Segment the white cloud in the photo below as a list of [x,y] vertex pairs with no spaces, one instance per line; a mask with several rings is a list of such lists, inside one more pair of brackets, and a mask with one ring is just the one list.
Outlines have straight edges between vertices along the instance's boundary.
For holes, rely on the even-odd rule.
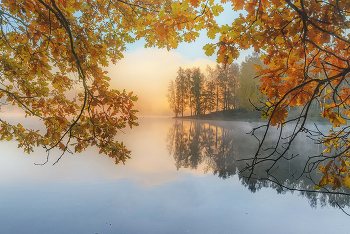
[[125,54],[125,57],[115,65],[111,64],[106,70],[108,71],[111,78],[111,86],[116,89],[129,91],[133,91],[139,98],[136,104],[136,108],[140,111],[139,115],[172,115],[171,111],[168,107],[166,96],[167,88],[170,80],[175,79],[177,71],[180,66],[184,68],[200,67],[204,73],[207,65],[215,66],[215,62],[203,58],[192,61],[184,57],[176,52],[158,49],[146,49],[142,48]]

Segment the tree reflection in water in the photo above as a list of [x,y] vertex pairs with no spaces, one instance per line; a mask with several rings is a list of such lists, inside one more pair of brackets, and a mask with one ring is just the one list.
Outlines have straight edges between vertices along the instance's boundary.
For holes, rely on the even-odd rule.
[[[224,179],[228,178],[236,174],[243,185],[249,189],[253,193],[264,187],[274,188],[278,193],[282,193],[298,191],[299,194],[307,198],[311,206],[315,207],[319,204],[322,206],[329,205],[340,208],[349,207],[350,193],[348,189],[344,188],[334,191],[315,191],[314,187],[320,179],[320,174],[317,173],[318,169],[314,170],[310,170],[304,166],[310,164],[310,159],[309,155],[317,155],[323,150],[320,145],[316,145],[310,140],[300,137],[294,141],[294,145],[288,154],[275,167],[273,172],[266,173],[266,169],[270,167],[272,162],[267,161],[256,166],[254,176],[248,180],[249,172],[246,168],[247,162],[249,163],[249,156],[254,155],[257,145],[257,141],[251,136],[246,134],[250,124],[242,122],[212,122],[190,121],[176,121],[169,131],[167,138],[167,146],[169,154],[173,156],[175,163],[177,169],[183,168],[196,169],[200,166],[204,166],[204,173],[212,173]],[[276,140],[276,136],[272,136],[267,140],[272,143]]]

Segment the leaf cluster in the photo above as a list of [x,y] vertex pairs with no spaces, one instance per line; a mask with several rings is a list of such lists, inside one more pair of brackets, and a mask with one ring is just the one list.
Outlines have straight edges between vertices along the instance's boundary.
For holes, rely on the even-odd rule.
[[39,131],[25,128],[21,125],[13,125],[1,117],[1,139],[15,139],[24,150],[29,153],[39,146],[44,147],[48,155],[54,147],[62,151],[60,159],[65,152],[81,152],[89,146],[95,145],[104,153],[116,159],[116,163],[125,161],[130,155],[130,151],[126,149],[122,142],[116,141],[115,137],[127,126],[132,127],[138,125],[133,102],[137,101],[137,97],[131,92],[110,89],[109,78],[103,68],[121,59],[127,44],[142,38],[146,38],[146,46],[175,48],[179,42],[185,41],[190,42],[198,36],[197,32],[211,22],[214,24],[211,13],[213,2],[202,3],[198,1],[160,1],[88,0],[3,0],[0,5],[0,97],[2,101],[0,108],[9,105],[22,110],[24,115],[37,117],[45,125],[45,131]]
[[[311,137],[318,136],[319,143],[328,143],[331,148],[337,148],[338,141],[342,141],[342,148],[337,150],[328,150],[331,156],[318,155],[323,161],[325,158],[345,163],[348,159],[348,130],[346,126],[350,115],[349,83],[350,65],[350,35],[348,31],[350,24],[350,5],[349,1],[328,0],[324,1],[302,0],[247,0],[243,1],[231,0],[232,6],[236,10],[244,10],[246,14],[242,14],[229,25],[223,25],[217,30],[210,31],[219,37],[219,42],[205,46],[206,53],[210,55],[217,52],[217,62],[228,64],[240,55],[238,50],[252,48],[261,55],[265,66],[256,66],[261,84],[260,91],[268,97],[265,107],[261,109],[264,118],[268,119],[268,123],[260,128],[265,129],[265,133],[259,139],[259,147],[252,163],[247,167],[253,175],[255,165],[267,161],[277,162],[285,156],[296,136],[300,133],[310,133]],[[306,126],[309,110],[318,105],[322,117],[328,120],[332,127],[333,134],[325,134],[317,130],[310,130]],[[273,126],[280,128],[279,139],[273,147],[267,149],[263,147],[267,135]],[[331,177],[330,170],[325,170],[325,176],[317,186],[321,187],[329,183],[328,178],[339,178],[332,180],[337,189],[343,180],[344,187],[348,183],[341,177]],[[289,136],[282,139],[282,136],[285,131],[284,125],[293,126],[293,131]],[[300,109],[299,115],[288,118],[289,109]],[[335,174],[337,170],[345,170],[342,163],[338,168],[332,167]],[[260,156],[266,150],[271,150],[269,156]],[[283,139],[287,141],[280,150]],[[273,171],[275,162],[268,171]],[[257,128],[251,133],[255,135]]]

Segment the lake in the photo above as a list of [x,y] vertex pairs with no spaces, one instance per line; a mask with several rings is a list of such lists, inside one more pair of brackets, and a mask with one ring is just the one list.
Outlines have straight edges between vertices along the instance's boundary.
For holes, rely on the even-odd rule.
[[[47,156],[42,148],[29,155],[18,149],[16,142],[0,142],[0,233],[36,233],[89,233],[93,234],[116,233],[165,233],[209,233],[321,233],[348,232],[350,218],[337,205],[349,213],[349,196],[320,194],[286,190],[277,184],[264,179],[264,166],[257,168],[255,178],[249,181],[244,174],[237,173],[246,165],[242,159],[250,157],[255,151],[258,142],[246,132],[262,123],[211,121],[181,121],[168,118],[139,118],[140,127],[125,130],[119,137],[132,152],[132,157],[123,164],[114,165],[114,160],[92,148],[79,154],[66,154],[56,165],[52,166],[59,154],[53,151],[48,162],[44,167],[33,164],[45,162]],[[283,162],[276,171],[275,175],[281,185],[301,189],[311,189],[315,186],[305,176],[295,179],[304,165],[306,153],[320,152],[321,148],[302,138],[296,141],[293,153],[301,155],[294,160]],[[314,177],[319,176],[315,170]]]

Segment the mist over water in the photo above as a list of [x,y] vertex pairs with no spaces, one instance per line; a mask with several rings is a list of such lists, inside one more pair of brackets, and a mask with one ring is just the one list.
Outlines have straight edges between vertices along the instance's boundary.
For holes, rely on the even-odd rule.
[[[330,216],[334,222],[329,222],[322,228],[322,232],[347,231],[348,216],[339,209],[339,205],[349,212],[349,201],[348,196],[321,194],[286,190],[279,185],[305,190],[313,189],[315,180],[320,177],[315,170],[311,179],[305,176],[298,178],[309,155],[317,154],[324,149],[302,136],[297,139],[287,156],[300,155],[292,160],[282,160],[272,175],[277,179],[280,185],[267,180],[265,169],[269,166],[269,162],[263,163],[257,167],[253,179],[247,180],[247,172],[239,173],[248,162],[241,159],[249,159],[255,153],[258,143],[256,139],[247,133],[262,123],[255,123],[230,121],[179,121],[169,118],[139,118],[140,126],[124,132],[118,136],[132,152],[132,157],[123,164],[114,165],[114,159],[98,153],[97,149],[92,148],[80,154],[66,154],[56,166],[51,166],[59,155],[54,153],[49,157],[49,163],[43,166],[35,166],[34,163],[46,161],[46,153],[41,149],[30,155],[22,153],[22,149],[16,149],[16,142],[0,142],[1,153],[0,162],[0,233],[228,233],[282,233],[320,233],[319,224],[327,221]],[[273,131],[266,142],[272,145],[275,141],[276,135]]]
[[[279,154],[273,155],[255,166],[252,175],[250,169],[246,167],[251,164],[258,147],[258,139],[251,135],[252,129],[262,125],[262,123],[252,123],[235,121],[231,122],[226,122],[176,121],[170,129],[167,139],[169,154],[173,156],[177,169],[184,168],[189,168],[195,171],[202,167],[203,173],[212,173],[222,179],[226,179],[237,175],[242,185],[248,188],[251,192],[255,193],[264,187],[274,188],[279,193],[285,193],[294,190],[302,190],[297,193],[307,197],[312,207],[323,206],[328,204],[335,207],[349,207],[349,197],[340,195],[328,194],[316,194],[314,188],[322,176],[318,173],[318,167],[311,168],[309,163],[317,160],[312,157],[320,154],[324,149],[323,145],[317,143],[317,137],[306,137],[311,134],[300,134],[294,141],[289,150],[281,159]],[[268,134],[264,145],[259,157],[263,158],[273,152],[279,135],[278,129],[274,129]],[[283,151],[289,138],[286,138],[293,132],[293,126],[286,126],[280,140],[282,145],[276,150]],[[349,194],[349,189],[341,189],[336,191]],[[326,130],[326,125],[319,125],[318,130]],[[263,131],[255,132],[256,136],[262,135]],[[307,126],[310,129],[315,129],[315,125]],[[278,159],[277,162],[272,159]]]

